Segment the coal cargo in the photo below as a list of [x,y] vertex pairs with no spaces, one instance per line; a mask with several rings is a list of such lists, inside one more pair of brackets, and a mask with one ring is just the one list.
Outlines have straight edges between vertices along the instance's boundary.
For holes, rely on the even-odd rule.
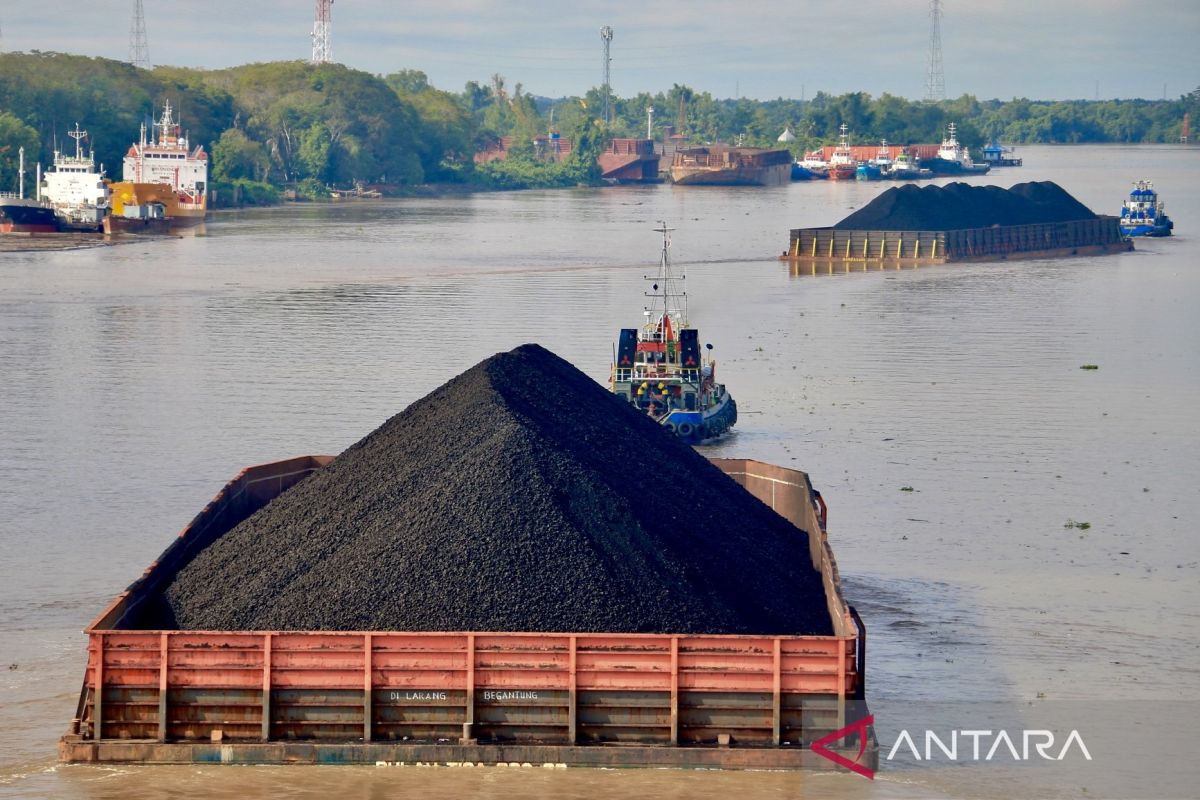
[[559,357],[536,345],[527,345],[483,361],[396,415],[321,469],[197,553],[167,584],[156,612],[140,619],[140,629],[222,630],[499,631],[829,635],[833,631],[821,577],[808,557],[809,538],[690,448]]
[[873,265],[879,268],[976,261],[1110,254],[1128,251],[1133,247],[1122,234],[1117,217],[1097,215],[1056,184],[1048,181],[1017,184],[1009,189],[960,183],[920,187],[911,184],[888,189],[862,208],[830,227],[791,229],[788,248],[780,258],[797,263],[797,272],[834,271],[835,265],[844,272]]
[[941,186],[932,185],[920,187],[910,184],[888,189],[865,206],[832,226],[839,230],[940,231],[1096,219],[1094,213],[1055,183],[1043,181],[1018,184],[1007,190],[996,186],[978,186],[957,182]]

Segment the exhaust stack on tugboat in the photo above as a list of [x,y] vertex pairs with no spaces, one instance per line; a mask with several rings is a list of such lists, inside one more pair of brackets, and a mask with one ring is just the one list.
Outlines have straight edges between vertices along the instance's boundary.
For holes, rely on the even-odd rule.
[[646,294],[652,302],[644,311],[645,321],[640,329],[621,329],[610,378],[610,387],[613,392],[637,407],[688,443],[693,444],[721,436],[735,424],[737,419],[736,403],[723,384],[716,383],[716,361],[701,352],[698,329],[687,326],[686,293],[682,288],[683,277],[673,274],[669,257],[671,228],[662,221],[656,231],[664,234],[658,274],[653,278],[652,291]]

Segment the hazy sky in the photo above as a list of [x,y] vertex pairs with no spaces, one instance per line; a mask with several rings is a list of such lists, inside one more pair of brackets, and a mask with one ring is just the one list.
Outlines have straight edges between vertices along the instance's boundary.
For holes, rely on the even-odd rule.
[[[486,81],[496,71],[533,93],[550,96],[578,94],[602,83],[601,26],[613,26],[612,86],[618,96],[664,90],[679,82],[720,97],[811,97],[818,90],[836,94],[857,90],[923,98],[930,31],[929,0],[781,1],[645,0],[639,3],[460,0],[334,0],[332,45],[335,61],[380,74],[407,67],[424,70],[437,87],[458,92],[467,80]],[[1163,98],[1173,98],[1200,87],[1200,0],[1158,0],[1148,5],[1125,0],[1042,0],[1035,2],[944,0],[941,37],[947,96],[969,93],[981,99]],[[309,58],[314,0],[144,0],[151,63],[217,68],[255,61]],[[57,51],[127,59],[133,0],[0,2],[2,49]]]

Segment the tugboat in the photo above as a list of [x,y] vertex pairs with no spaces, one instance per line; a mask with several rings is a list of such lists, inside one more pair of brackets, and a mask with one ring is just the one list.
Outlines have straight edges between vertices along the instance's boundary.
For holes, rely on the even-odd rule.
[[896,157],[885,174],[887,178],[898,180],[912,180],[933,177],[932,171],[926,168],[920,167],[919,163],[908,151],[901,151]]
[[880,180],[889,172],[892,166],[891,152],[886,139],[883,139],[874,159],[859,163],[856,172],[856,180]]
[[930,167],[935,174],[986,174],[990,169],[990,165],[986,163],[977,164],[972,159],[968,149],[960,144],[956,137],[956,124],[951,122],[948,126],[948,133],[940,145],[936,158],[930,162]]
[[652,280],[651,303],[643,312],[646,320],[640,329],[621,329],[610,378],[610,390],[647,414],[685,442],[695,444],[721,436],[733,426],[737,419],[736,403],[723,384],[716,382],[716,363],[708,353],[702,356],[698,330],[687,325],[686,294],[682,289],[683,278],[673,274],[669,258],[671,228],[662,221],[656,231],[664,234],[658,274]]
[[848,142],[847,125],[843,123],[840,127],[840,140],[829,161],[827,174],[829,179],[834,180],[855,179],[857,164],[850,146]]
[[1163,237],[1170,236],[1173,228],[1173,221],[1165,214],[1165,205],[1160,201],[1151,181],[1144,180],[1134,182],[1134,188],[1125,202],[1121,211],[1120,227],[1123,235],[1128,237],[1141,236]]

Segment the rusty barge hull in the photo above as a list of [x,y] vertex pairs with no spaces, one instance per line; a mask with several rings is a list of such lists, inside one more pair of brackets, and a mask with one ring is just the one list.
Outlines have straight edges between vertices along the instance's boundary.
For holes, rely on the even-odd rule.
[[1092,219],[1053,223],[1003,226],[945,231],[852,230],[827,227],[791,230],[788,248],[779,258],[793,263],[826,266],[915,266],[962,262],[980,262],[1015,259],[1047,258],[1080,255],[1105,255],[1133,250],[1133,243],[1121,234],[1118,218],[1110,216],[1103,216]]
[[789,151],[712,146],[680,149],[675,152],[670,169],[672,181],[680,185],[758,186],[778,186],[789,185],[791,181],[792,156]]
[[763,167],[735,167],[719,169],[681,167],[673,166],[671,170],[672,181],[679,185],[744,186],[781,186],[789,184],[791,180],[791,169],[790,165]]
[[[836,768],[809,745],[865,718],[865,628],[841,595],[838,572],[806,473],[749,460],[713,459],[714,464],[809,535],[807,549],[796,554],[821,575],[834,634],[829,636],[582,633],[343,631],[194,631],[137,629],[136,622],[161,599],[162,590],[191,557],[270,501],[331,461],[329,456],[307,456],[244,469],[187,525],[170,547],[87,628],[88,660],[75,717],[58,745],[61,759],[70,762],[197,763],[390,763],[787,769]],[[827,745],[870,769],[879,758],[872,730],[864,724],[858,737]]]
[[[554,769],[577,768],[656,768],[794,771],[835,769],[830,761],[807,748],[773,749],[738,747],[673,747],[625,745],[612,747],[535,745],[348,743],[314,742],[206,743],[112,740],[70,745],[73,763],[272,765],[291,764],[355,765],[385,767],[491,767]],[[857,762],[872,770],[877,769],[878,745],[873,736],[866,755]],[[853,762],[859,756],[857,748],[836,747],[829,750]]]

